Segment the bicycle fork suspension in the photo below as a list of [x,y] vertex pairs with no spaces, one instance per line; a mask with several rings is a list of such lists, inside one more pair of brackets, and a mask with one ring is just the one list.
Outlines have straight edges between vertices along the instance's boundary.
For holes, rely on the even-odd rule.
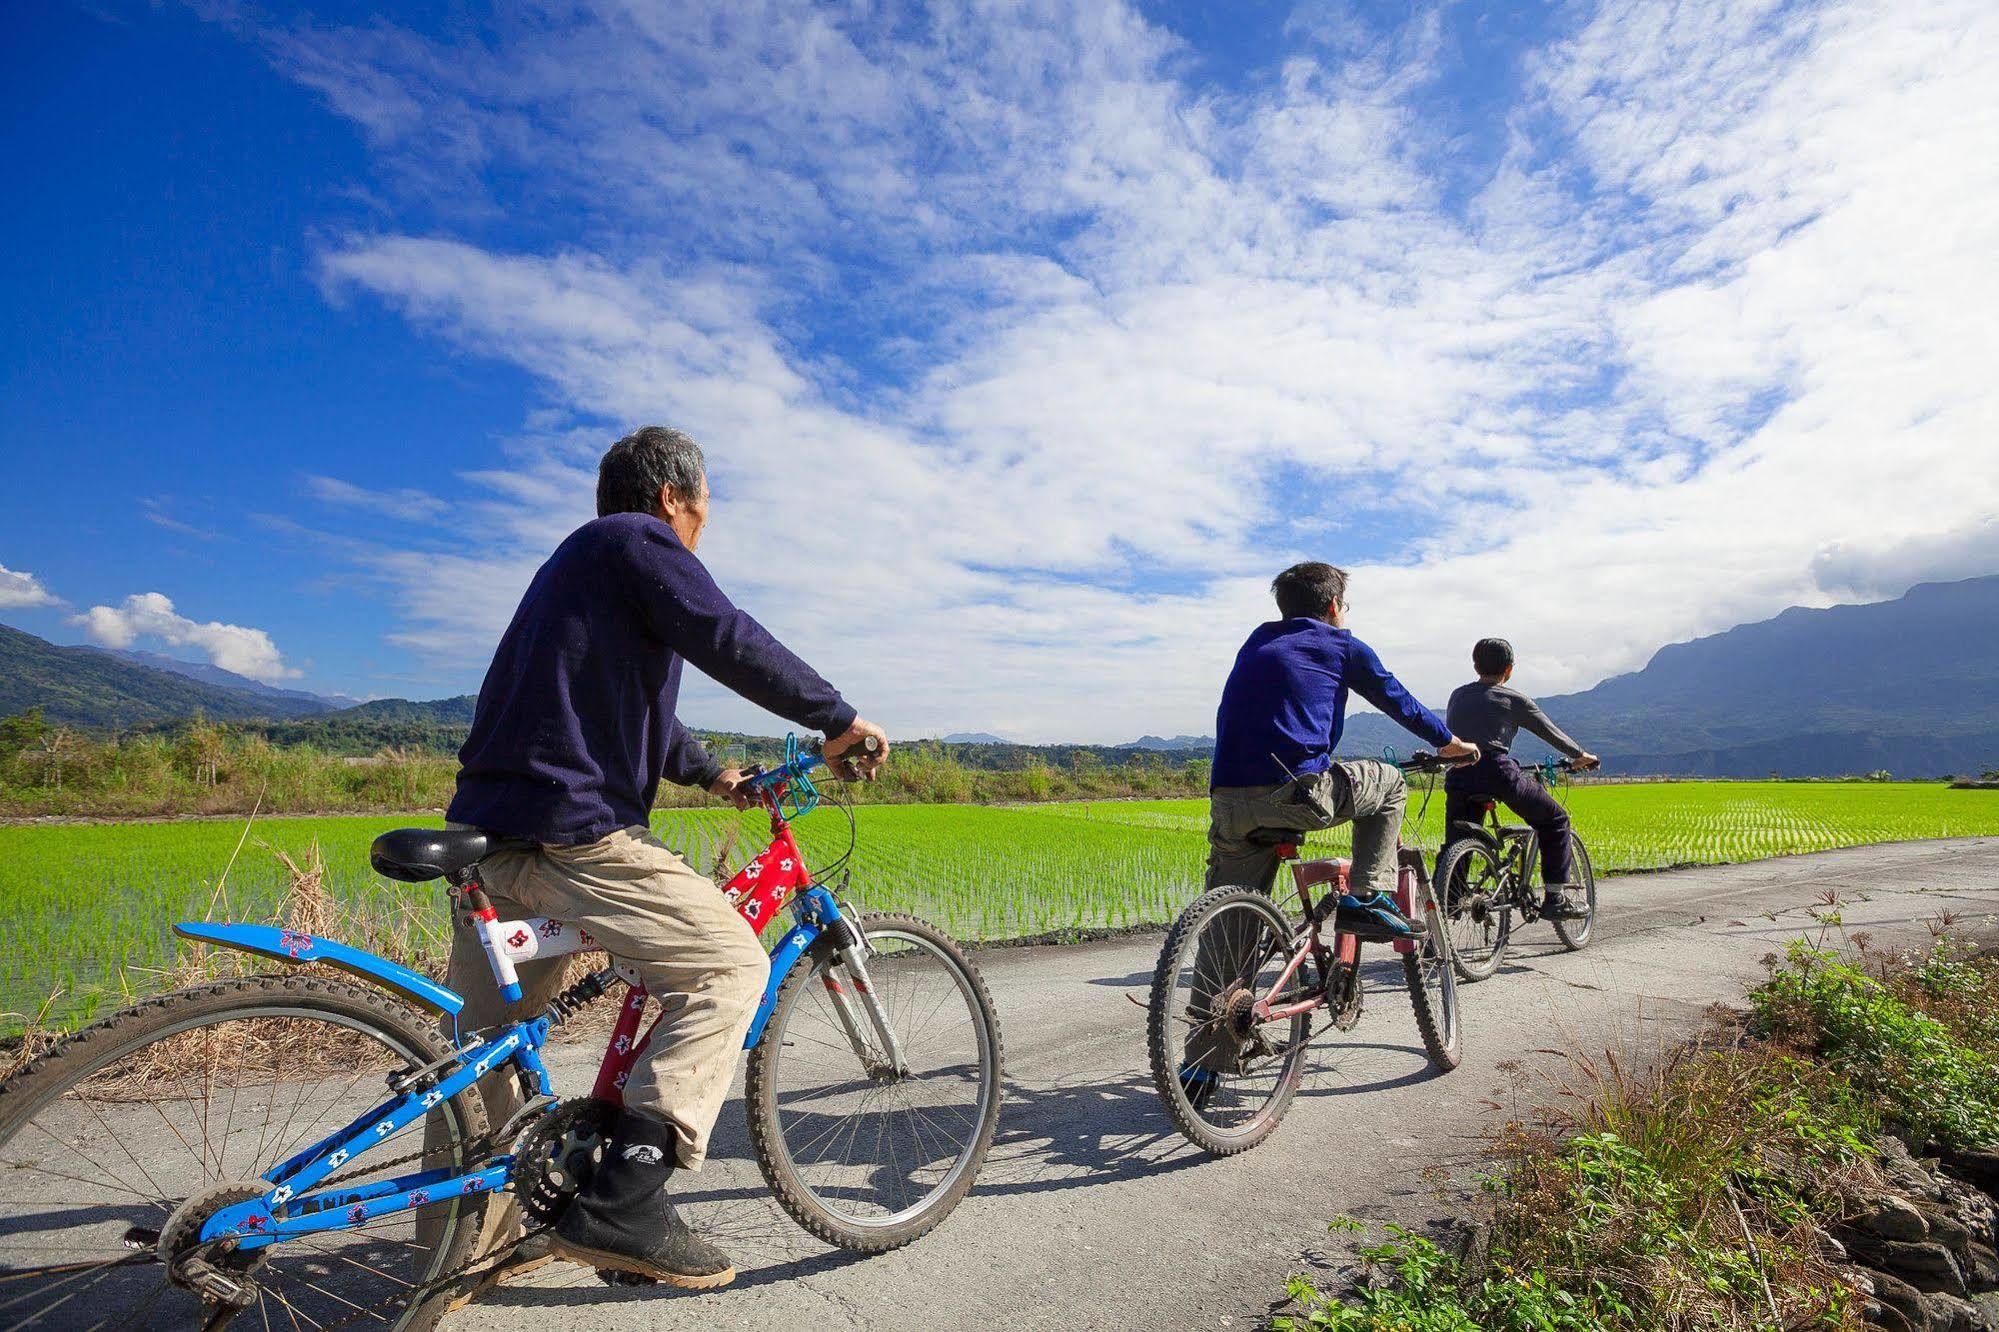
[[[849,983],[842,984],[834,968],[828,967],[821,980],[840,1024],[870,1077],[905,1077],[910,1072],[899,1039],[873,985],[866,964],[869,949],[857,930],[843,919],[842,939],[835,953]],[[868,1039],[867,1030],[872,1029],[874,1040]],[[861,1015],[866,1017],[866,1028],[862,1026]]]

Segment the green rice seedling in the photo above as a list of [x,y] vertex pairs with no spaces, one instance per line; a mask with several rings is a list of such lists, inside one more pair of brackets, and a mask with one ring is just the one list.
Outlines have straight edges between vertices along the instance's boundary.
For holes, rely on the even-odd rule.
[[[269,921],[282,903],[291,878],[262,844],[300,860],[315,839],[324,858],[324,891],[347,921],[399,924],[400,937],[441,941],[448,931],[441,888],[383,881],[366,866],[368,843],[389,827],[438,822],[434,815],[258,819],[246,843],[241,819],[0,827],[0,1012],[31,1013],[57,990],[56,1020],[76,1022],[173,965],[173,921],[210,916]],[[845,893],[863,908],[915,912],[968,939],[989,940],[1164,924],[1199,890],[1205,861],[1206,801],[1165,799],[1014,805],[867,805],[853,810],[860,836]],[[1762,858],[1878,842],[1999,833],[1999,798],[1986,791],[1952,791],[1940,784],[1688,782],[1577,786],[1568,800],[1600,873]],[[659,809],[653,824],[662,837],[704,871],[725,877],[765,842],[763,816],[710,807]],[[795,828],[810,861],[825,866],[847,849],[849,828],[842,811],[830,804]],[[1413,796],[1407,840],[1435,851],[1441,833],[1442,799],[1423,800]],[[1307,854],[1346,855],[1351,841],[1343,828],[1309,838]],[[25,1019],[0,1017],[0,1036],[20,1030]]]

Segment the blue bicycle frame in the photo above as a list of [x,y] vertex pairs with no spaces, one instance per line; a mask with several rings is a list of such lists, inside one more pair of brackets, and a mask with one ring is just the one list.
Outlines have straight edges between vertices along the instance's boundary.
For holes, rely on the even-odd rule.
[[[540,1053],[558,1019],[553,1012],[463,1041],[451,1059],[390,1081],[396,1095],[262,1174],[271,1187],[263,1196],[216,1211],[199,1232],[202,1242],[232,1238],[240,1249],[262,1248],[293,1237],[357,1227],[379,1218],[455,1198],[503,1189],[513,1180],[514,1156],[499,1154],[468,1169],[437,1168],[351,1186],[320,1187],[333,1173],[496,1071],[507,1070],[530,1081],[540,1095],[553,1097],[553,1084]],[[818,803],[808,773],[824,760],[792,743],[784,764],[751,780],[772,819],[774,844],[723,891],[762,877],[766,863],[772,883],[747,885],[737,907],[756,925],[751,903],[769,901],[774,892],[789,892],[794,923],[772,951],[769,983],[744,1041],[745,1050],[758,1045],[788,973],[824,939],[863,977],[865,945],[829,890],[811,883],[786,824]],[[189,937],[297,962],[322,961],[383,985],[419,1003],[454,1016],[465,1006],[462,996],[394,963],[333,941],[264,926],[182,923],[175,930]],[[901,1067],[903,1055],[868,986],[860,986],[860,1014],[845,997],[835,997],[851,1038],[862,1047],[863,1015],[881,1044],[862,1056]],[[630,1039],[644,995],[636,986],[606,1054],[597,1094],[617,1085],[644,1043]],[[596,946],[586,936],[559,922],[517,922],[529,957]],[[592,977],[599,993],[616,979],[633,980],[613,964]]]

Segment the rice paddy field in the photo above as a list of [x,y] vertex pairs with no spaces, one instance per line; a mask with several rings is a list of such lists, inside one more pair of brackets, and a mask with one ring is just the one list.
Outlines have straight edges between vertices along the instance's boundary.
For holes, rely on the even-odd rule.
[[[0,1035],[17,1032],[31,1013],[68,1026],[130,995],[167,984],[177,954],[171,922],[198,918],[274,919],[295,879],[277,852],[299,864],[324,863],[323,894],[342,921],[335,932],[427,961],[447,937],[441,888],[380,880],[367,868],[367,845],[381,830],[437,820],[432,816],[265,818],[247,827],[242,820],[0,826],[0,1015]],[[1205,853],[1206,801],[1164,800],[984,807],[956,805],[871,806],[859,809],[852,896],[865,908],[915,911],[967,939],[993,940],[1163,923],[1197,892]],[[1953,791],[1939,784],[1691,782],[1579,786],[1567,798],[1601,873],[1753,859],[1887,841],[1999,833],[1999,791]],[[725,875],[763,846],[762,817],[718,809],[659,811],[656,830],[702,868]],[[841,809],[828,804],[796,826],[809,859],[823,865],[847,847],[849,823]],[[1411,838],[1434,850],[1441,825],[1441,795],[1415,825]],[[1346,836],[1337,830],[1311,842],[1328,854],[1343,854]],[[1412,791],[1412,821],[1423,798]]]

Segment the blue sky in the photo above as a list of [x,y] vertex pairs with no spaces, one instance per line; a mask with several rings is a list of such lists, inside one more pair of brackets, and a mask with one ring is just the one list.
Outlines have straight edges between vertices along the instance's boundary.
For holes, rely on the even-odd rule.
[[[594,454],[632,424],[682,424],[709,449],[719,509],[704,555],[741,600],[892,729],[1106,740],[1207,729],[1220,678],[1276,567],[1309,556],[1354,566],[1356,625],[1422,693],[1455,683],[1470,639],[1498,631],[1520,643],[1533,688],[1554,693],[1638,666],[1657,645],[1800,604],[1895,595],[1917,580],[1999,570],[1999,398],[1991,385],[1999,239],[1999,18],[1988,4],[1417,4],[687,5],[269,7],[15,5],[0,20],[0,147],[10,201],[0,231],[0,619],[52,638],[159,649],[321,692],[425,697],[470,690],[533,565],[587,512]],[[707,687],[687,707],[697,724],[777,726]]]

